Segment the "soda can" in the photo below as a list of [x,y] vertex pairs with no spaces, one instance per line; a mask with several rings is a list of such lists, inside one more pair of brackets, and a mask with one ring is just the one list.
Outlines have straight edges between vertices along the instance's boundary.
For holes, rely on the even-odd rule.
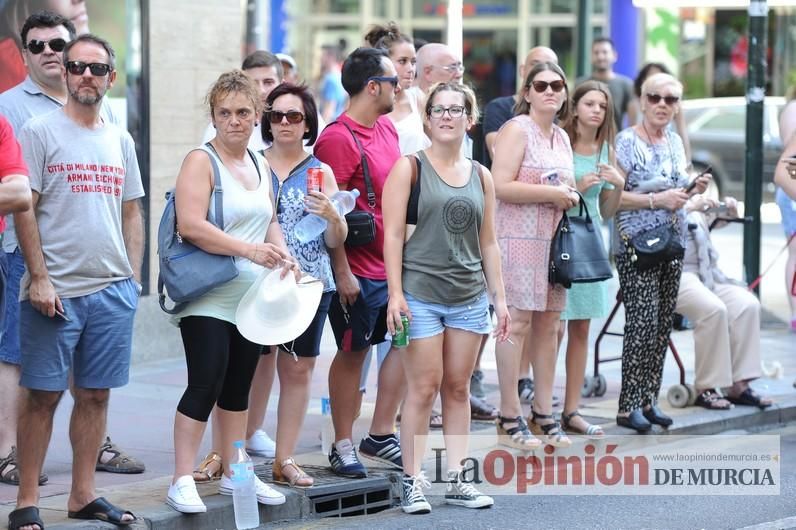
[[409,318],[405,315],[401,315],[402,330],[395,329],[396,331],[392,338],[392,346],[399,348],[407,347],[409,343]]
[[309,168],[307,171],[307,188],[308,192],[311,191],[322,192],[323,174],[323,170],[317,166],[316,168]]

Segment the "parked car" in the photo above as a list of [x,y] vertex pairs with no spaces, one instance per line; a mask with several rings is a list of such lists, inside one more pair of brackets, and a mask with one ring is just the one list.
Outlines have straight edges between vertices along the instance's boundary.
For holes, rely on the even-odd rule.
[[[716,188],[712,193],[722,196],[730,195],[742,200],[745,193],[746,121],[746,101],[744,97],[727,97],[686,100],[681,104],[685,115],[692,152],[692,161],[696,172],[711,166]],[[766,97],[764,105],[763,158],[763,201],[772,201],[774,192],[773,177],[774,169],[783,147],[779,133],[779,115],[786,102],[782,97]]]

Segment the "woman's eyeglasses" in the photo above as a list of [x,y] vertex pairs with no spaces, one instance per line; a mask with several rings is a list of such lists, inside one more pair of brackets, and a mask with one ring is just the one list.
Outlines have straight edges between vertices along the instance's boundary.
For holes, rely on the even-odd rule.
[[448,107],[444,107],[440,105],[435,105],[430,108],[429,112],[429,116],[433,118],[438,119],[442,118],[446,112],[447,112],[452,119],[460,118],[464,115],[465,111],[465,107],[460,105],[455,105]]
[[539,81],[534,81],[530,84],[537,93],[544,93],[549,86],[552,90],[552,91],[557,93],[562,91],[566,85],[563,80],[556,80],[551,82]]
[[647,93],[646,95],[647,99],[650,104],[654,105],[658,104],[662,99],[667,106],[672,106],[680,101],[680,98],[676,96],[662,96],[658,94],[652,93]]
[[48,41],[36,40],[31,40],[26,47],[30,52],[31,54],[36,55],[40,54],[45,50],[45,46],[49,46],[50,50],[56,53],[62,52],[65,48],[67,43],[63,38],[56,38]]
[[280,124],[285,117],[289,124],[297,124],[302,122],[305,118],[304,114],[298,111],[290,111],[286,112],[274,111],[269,111],[265,113],[267,118],[271,124]]
[[98,77],[102,77],[109,73],[112,69],[110,65],[102,63],[87,63],[80,61],[70,61],[66,63],[67,71],[73,75],[83,75],[87,67],[90,71],[91,75]]

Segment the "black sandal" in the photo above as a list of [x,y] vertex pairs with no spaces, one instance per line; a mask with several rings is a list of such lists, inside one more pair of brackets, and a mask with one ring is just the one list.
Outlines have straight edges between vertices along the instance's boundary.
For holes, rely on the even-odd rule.
[[[497,432],[500,444],[525,451],[530,451],[541,447],[541,440],[533,436],[522,416],[510,417],[498,416],[496,423]],[[515,427],[506,428],[504,424],[511,424],[516,423]]]
[[564,430],[569,432],[586,436],[592,438],[601,438],[605,436],[603,429],[598,425],[591,424],[583,420],[587,426],[585,430],[578,428],[571,423],[572,418],[577,416],[582,418],[582,416],[577,409],[569,414],[561,413],[561,420]]
[[561,428],[559,422],[554,420],[550,423],[544,424],[539,424],[536,420],[554,419],[553,415],[539,414],[531,407],[532,418],[530,420],[532,434],[539,436],[546,436],[546,443],[555,447],[561,447],[563,448],[571,446],[572,442],[565,432]]
[[25,507],[16,509],[9,513],[8,526],[9,530],[18,530],[26,526],[38,525],[40,530],[44,530],[44,524],[40,516],[38,507],[34,506]]
[[[136,521],[136,516],[130,511],[124,511],[113,505],[103,497],[99,497],[85,506],[80,510],[76,512],[68,511],[68,518],[87,520],[98,520],[111,523],[122,526],[126,526],[131,524]],[[133,519],[126,521],[122,520],[123,515],[130,515]]]
[[726,399],[731,403],[738,405],[755,406],[761,409],[765,409],[773,405],[773,402],[763,402],[764,398],[755,392],[751,387],[748,387],[736,397],[728,395]]
[[[699,406],[709,410],[728,410],[733,408],[733,404],[727,399],[721,396],[719,393],[712,389],[707,389],[698,395],[694,403],[697,406]],[[720,401],[725,401],[725,404],[721,404]]]

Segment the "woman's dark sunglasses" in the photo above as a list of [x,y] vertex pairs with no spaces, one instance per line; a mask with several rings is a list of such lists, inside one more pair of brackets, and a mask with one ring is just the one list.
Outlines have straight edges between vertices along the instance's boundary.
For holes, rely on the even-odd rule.
[[55,53],[61,52],[65,49],[67,42],[61,38],[56,38],[48,41],[36,40],[31,40],[26,47],[33,55],[37,55],[43,52],[47,45]]
[[274,111],[269,111],[265,113],[267,118],[271,124],[280,124],[285,117],[289,124],[297,124],[302,122],[305,118],[304,114],[298,111],[290,111],[286,112]]
[[679,102],[680,98],[676,96],[662,96],[658,94],[648,93],[646,96],[649,103],[653,105],[658,104],[662,99],[666,105],[671,106]]
[[83,75],[87,67],[90,71],[91,75],[101,77],[109,73],[112,69],[110,65],[102,63],[87,63],[80,61],[70,61],[66,63],[67,71],[73,75]]
[[533,81],[531,84],[534,90],[538,93],[542,93],[546,91],[549,85],[553,92],[560,92],[566,87],[565,83],[561,80],[556,80],[551,82],[539,81]]

